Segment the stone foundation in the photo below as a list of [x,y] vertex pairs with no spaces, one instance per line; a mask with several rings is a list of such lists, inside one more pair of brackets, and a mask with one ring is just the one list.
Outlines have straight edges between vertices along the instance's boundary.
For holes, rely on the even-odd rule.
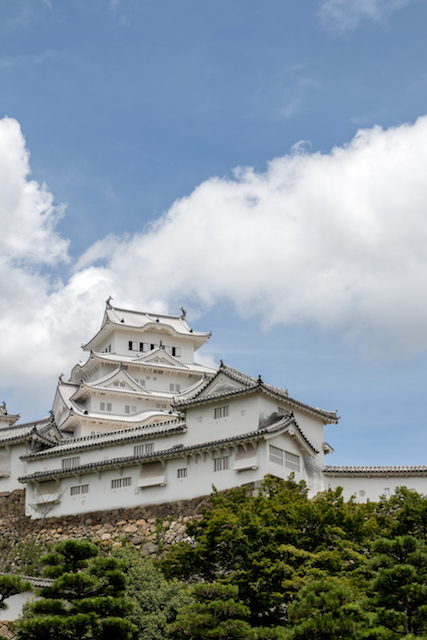
[[186,501],[110,511],[103,511],[78,515],[33,520],[25,515],[25,490],[17,490],[12,493],[0,495],[0,536],[8,535],[24,542],[31,539],[46,543],[56,543],[65,539],[78,539],[87,538],[106,546],[118,546],[125,542],[131,542],[146,555],[155,555],[161,553],[165,548],[186,538],[186,523],[195,518],[201,518],[201,512],[209,503],[209,496]]
[[11,628],[11,623],[8,621],[4,621],[0,620],[0,638],[5,638],[8,640],[14,640],[16,637],[14,633]]

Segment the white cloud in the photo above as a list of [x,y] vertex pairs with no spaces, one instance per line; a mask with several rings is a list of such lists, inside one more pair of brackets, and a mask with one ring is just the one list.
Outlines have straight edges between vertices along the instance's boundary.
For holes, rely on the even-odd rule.
[[325,26],[334,29],[344,30],[356,28],[360,22],[365,19],[376,21],[380,21],[390,14],[410,4],[414,0],[323,0],[320,5],[320,17]]
[[53,391],[53,377],[68,371],[81,356],[78,346],[98,329],[103,302],[111,292],[117,304],[162,311],[177,309],[185,298],[198,312],[224,300],[230,300],[241,314],[260,315],[264,324],[313,322],[378,351],[413,353],[427,349],[427,183],[427,116],[414,123],[383,131],[380,127],[360,131],[350,143],[327,154],[310,153],[307,145],[296,145],[291,154],[271,161],[265,173],[257,173],[249,168],[236,170],[234,179],[211,178],[199,186],[187,197],[177,201],[148,231],[120,238],[109,236],[96,242],[77,262],[72,275],[65,284],[55,277],[54,264],[69,260],[66,241],[58,236],[54,228],[58,213],[48,189],[28,180],[28,155],[18,123],[10,119],[0,120],[0,214],[5,232],[0,241],[0,333],[1,386],[16,390],[15,401],[37,398],[49,407]]

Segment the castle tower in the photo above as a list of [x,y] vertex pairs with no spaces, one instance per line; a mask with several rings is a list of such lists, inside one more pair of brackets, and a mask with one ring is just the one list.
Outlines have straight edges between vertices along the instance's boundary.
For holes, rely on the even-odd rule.
[[172,404],[195,393],[199,387],[215,374],[215,369],[194,362],[194,354],[210,337],[210,332],[198,332],[189,327],[184,308],[180,316],[154,314],[113,307],[108,299],[100,331],[86,344],[82,345],[83,350],[90,353],[86,363],[74,366],[69,381],[59,378],[53,409],[56,423],[61,430],[73,437],[80,437],[166,420],[173,415]]

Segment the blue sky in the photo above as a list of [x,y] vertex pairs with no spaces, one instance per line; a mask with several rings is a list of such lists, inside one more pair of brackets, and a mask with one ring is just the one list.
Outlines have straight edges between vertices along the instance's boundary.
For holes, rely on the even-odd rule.
[[204,359],[220,360],[289,390],[290,394],[317,407],[339,410],[341,425],[328,427],[326,438],[336,451],[328,460],[334,464],[424,464],[426,351],[426,257],[427,69],[425,35],[427,4],[424,0],[309,0],[302,2],[238,0],[209,3],[200,0],[59,2],[54,0],[0,2],[0,212],[3,232],[0,242],[0,328],[2,332],[0,387],[10,412],[19,412],[26,421],[46,414],[52,403],[56,377],[80,358],[79,347],[99,325],[107,295],[113,295],[114,304],[176,312],[184,304],[195,327],[214,331]]

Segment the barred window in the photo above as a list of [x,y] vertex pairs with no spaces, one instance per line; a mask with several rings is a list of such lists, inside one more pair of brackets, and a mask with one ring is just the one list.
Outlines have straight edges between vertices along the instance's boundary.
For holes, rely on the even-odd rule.
[[83,485],[72,486],[70,489],[70,494],[71,496],[76,495],[85,494],[89,492],[89,484],[85,484]]
[[78,457],[72,457],[63,459],[62,462],[62,469],[66,470],[67,469],[72,469],[78,467],[80,464],[80,456],[76,456]]
[[299,472],[300,470],[300,458],[299,456],[286,451],[285,452],[285,466],[291,470]]
[[148,455],[153,453],[154,451],[154,443],[145,443],[147,444],[135,445],[134,448],[134,456]]
[[225,470],[229,468],[229,456],[221,456],[223,457],[214,458],[214,472],[219,471]]
[[114,489],[130,486],[132,485],[132,479],[131,477],[127,477],[125,478],[121,478],[112,480],[111,483],[111,488]]
[[289,469],[299,472],[300,470],[300,456],[296,455],[277,447],[270,445],[269,450],[269,456],[270,462],[284,466]]
[[229,414],[229,405],[225,405],[225,406],[218,407],[214,409],[214,418],[217,419],[227,417]]
[[188,469],[186,468],[182,468],[177,470],[177,477],[179,478],[183,478],[187,477],[187,473]]

